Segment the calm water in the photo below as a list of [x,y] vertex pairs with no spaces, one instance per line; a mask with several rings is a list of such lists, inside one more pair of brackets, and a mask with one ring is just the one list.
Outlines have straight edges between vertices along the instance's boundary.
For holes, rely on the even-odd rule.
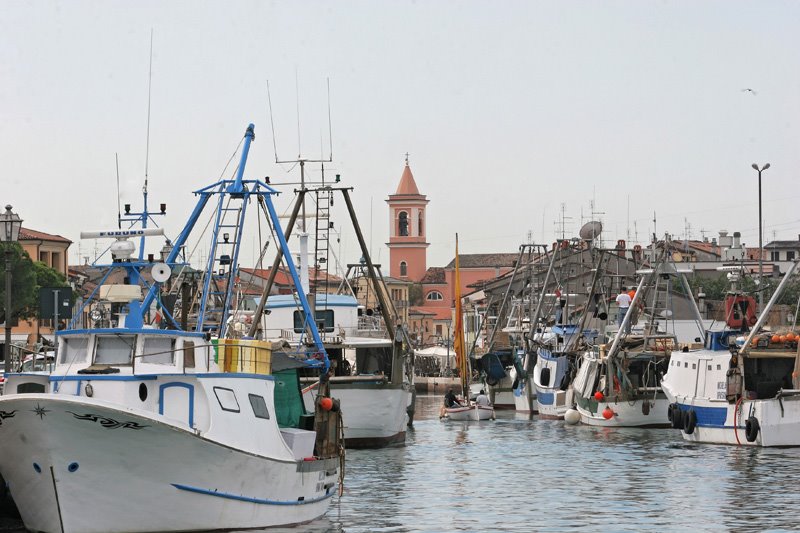
[[[334,500],[325,518],[303,527],[267,531],[296,532],[513,531],[744,531],[800,531],[800,449],[744,449],[735,447],[685,444],[676,430],[607,430],[534,419],[508,412],[499,412],[496,422],[455,422],[438,420],[439,396],[419,396],[415,428],[408,436],[406,446],[380,450],[348,450],[344,497]],[[0,530],[8,532],[13,524],[0,522]]]

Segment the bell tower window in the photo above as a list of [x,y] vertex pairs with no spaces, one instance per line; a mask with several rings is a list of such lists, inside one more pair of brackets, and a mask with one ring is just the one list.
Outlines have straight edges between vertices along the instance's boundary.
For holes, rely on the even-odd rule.
[[398,216],[399,230],[398,232],[399,236],[408,236],[409,232],[408,233],[408,228],[409,224],[407,211],[401,211]]
[[407,263],[404,261],[403,260],[400,264],[400,276],[407,276]]
[[423,217],[423,213],[421,211],[418,216],[418,236],[423,237],[424,235]]

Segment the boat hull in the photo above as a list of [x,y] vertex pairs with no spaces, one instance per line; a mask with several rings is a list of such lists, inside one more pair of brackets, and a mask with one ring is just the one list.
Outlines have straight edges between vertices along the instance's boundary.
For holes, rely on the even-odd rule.
[[[0,427],[0,472],[6,480],[26,527],[33,531],[98,533],[209,530],[221,527],[240,529],[306,523],[323,515],[336,489],[338,460],[296,461],[258,456],[200,437],[195,431],[172,424],[162,417],[83,398],[31,394],[0,397],[0,412],[5,416]],[[146,505],[131,499],[133,495],[146,495],[146,500],[159,505]]]
[[493,419],[495,415],[493,408],[488,406],[473,405],[456,408],[449,408],[445,409],[446,414],[449,419],[455,421],[479,421]]
[[[361,380],[350,382],[333,378],[330,383],[331,395],[340,401],[342,412],[346,414],[343,418],[345,444],[346,448],[375,448],[404,443],[409,419],[407,411],[412,398],[412,388],[402,385],[393,385],[380,380],[372,381]],[[312,410],[316,389],[306,391],[303,398],[307,409]]]
[[[590,402],[577,401],[576,408],[581,416],[581,423],[592,426],[607,427],[632,427],[655,428],[665,428],[671,426],[667,414],[669,401],[663,393],[659,393],[655,398],[641,399],[630,401],[608,402],[593,402],[597,406],[592,410]],[[607,420],[602,414],[607,407],[615,414]],[[645,408],[645,401],[648,405]]]

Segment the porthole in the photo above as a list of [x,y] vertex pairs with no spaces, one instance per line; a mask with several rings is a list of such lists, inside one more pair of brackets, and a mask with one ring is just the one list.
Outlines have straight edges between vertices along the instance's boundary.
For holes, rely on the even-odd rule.
[[142,402],[146,401],[146,400],[148,396],[148,391],[147,387],[145,383],[141,383],[139,387],[139,397]]

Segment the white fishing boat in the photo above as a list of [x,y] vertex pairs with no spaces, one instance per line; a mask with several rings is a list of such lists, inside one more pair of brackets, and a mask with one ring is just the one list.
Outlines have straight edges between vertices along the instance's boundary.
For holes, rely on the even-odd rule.
[[[410,352],[395,344],[388,336],[387,330],[375,316],[358,315],[361,308],[354,296],[317,294],[315,306],[321,338],[332,364],[333,372],[329,379],[331,392],[341,403],[342,409],[348,416],[343,420],[345,443],[348,448],[373,448],[404,442],[409,421],[409,405],[413,399],[413,369]],[[296,295],[277,295],[269,297],[266,306],[269,315],[265,317],[265,335],[270,339],[281,323],[285,325],[280,331],[280,337],[295,345],[305,331],[305,324],[298,320],[300,316]],[[304,400],[308,409],[317,402],[319,380],[315,377],[302,377]]]
[[[293,217],[289,221],[289,228],[293,226],[307,195],[313,195],[315,230],[311,235],[301,231],[299,238],[299,256],[300,290],[288,295],[270,295],[271,281],[264,286],[258,308],[252,313],[237,314],[236,320],[250,320],[249,336],[286,341],[293,345],[302,345],[308,337],[307,326],[300,306],[301,294],[305,294],[313,305],[321,342],[331,360],[332,368],[328,383],[347,415],[344,419],[345,445],[350,448],[375,448],[405,442],[406,428],[413,423],[414,403],[414,359],[410,341],[386,288],[378,265],[373,264],[353,207],[349,189],[325,183],[323,173],[323,182],[317,187],[298,191]],[[360,244],[362,261],[349,267],[334,295],[327,292],[328,272],[338,261],[329,246],[331,228],[330,211],[335,195],[340,193],[347,206],[351,224]],[[310,372],[303,378],[306,406],[314,406],[317,396],[318,373]],[[370,295],[375,305],[369,309],[357,299],[353,286]],[[317,280],[324,280],[325,288],[308,281],[312,270]],[[278,253],[270,273],[277,272],[282,261]],[[305,258],[314,257],[312,266]]]
[[[269,211],[269,219],[279,236],[283,233],[269,196],[275,192],[261,181],[243,180],[247,152],[254,135],[250,124],[235,179],[225,179],[197,192],[201,199],[163,264],[142,259],[146,237],[163,235],[163,230],[145,228],[84,233],[81,238],[115,238],[106,276],[67,328],[57,334],[58,353],[53,374],[9,374],[0,404],[0,469],[27,529],[44,532],[159,532],[252,529],[306,523],[324,515],[340,481],[341,427],[337,402],[323,394],[311,414],[303,408],[297,372],[302,367],[321,367],[323,377],[329,363],[314,324],[312,350],[297,351],[268,341],[227,339],[223,330],[230,307],[230,290],[208,290],[209,285],[225,289],[233,276],[209,268],[193,327],[182,327],[165,306],[158,311],[165,319],[157,326],[151,314],[173,267],[183,261],[184,245],[205,205],[214,197],[219,199],[209,261],[216,266],[236,264],[242,224],[223,240],[230,254],[218,237],[231,203],[242,202],[236,218],[243,222],[245,205],[254,197]],[[124,270],[125,284],[106,284],[110,273]],[[142,238],[138,260],[132,257],[135,246],[128,238]],[[285,257],[295,283],[300,283],[290,255]],[[143,281],[142,274],[151,270],[154,283]],[[142,220],[148,219],[146,197]],[[89,321],[85,327],[76,327],[83,318]],[[307,302],[303,312],[311,316]]]
[[[692,293],[685,275],[688,271],[678,270],[667,253],[653,267],[637,271],[641,277],[628,310],[610,345],[599,345],[585,352],[573,385],[577,408],[582,424],[606,427],[669,427],[667,415],[669,402],[661,387],[661,377],[667,370],[672,353],[681,349],[674,328],[672,311],[681,295],[673,294],[672,287],[677,283],[686,295]],[[689,296],[686,300],[698,326],[698,332],[702,334],[702,320],[694,300]],[[645,322],[642,327],[630,328],[629,324]]]
[[800,446],[800,359],[797,334],[791,329],[769,332],[763,329],[771,310],[799,266],[795,260],[768,303],[755,321],[753,297],[733,293],[726,299],[726,324],[729,329],[707,332],[703,350],[673,353],[662,387],[670,402],[669,415],[673,427],[680,429],[684,440],[693,442],[770,447],[779,446]]

